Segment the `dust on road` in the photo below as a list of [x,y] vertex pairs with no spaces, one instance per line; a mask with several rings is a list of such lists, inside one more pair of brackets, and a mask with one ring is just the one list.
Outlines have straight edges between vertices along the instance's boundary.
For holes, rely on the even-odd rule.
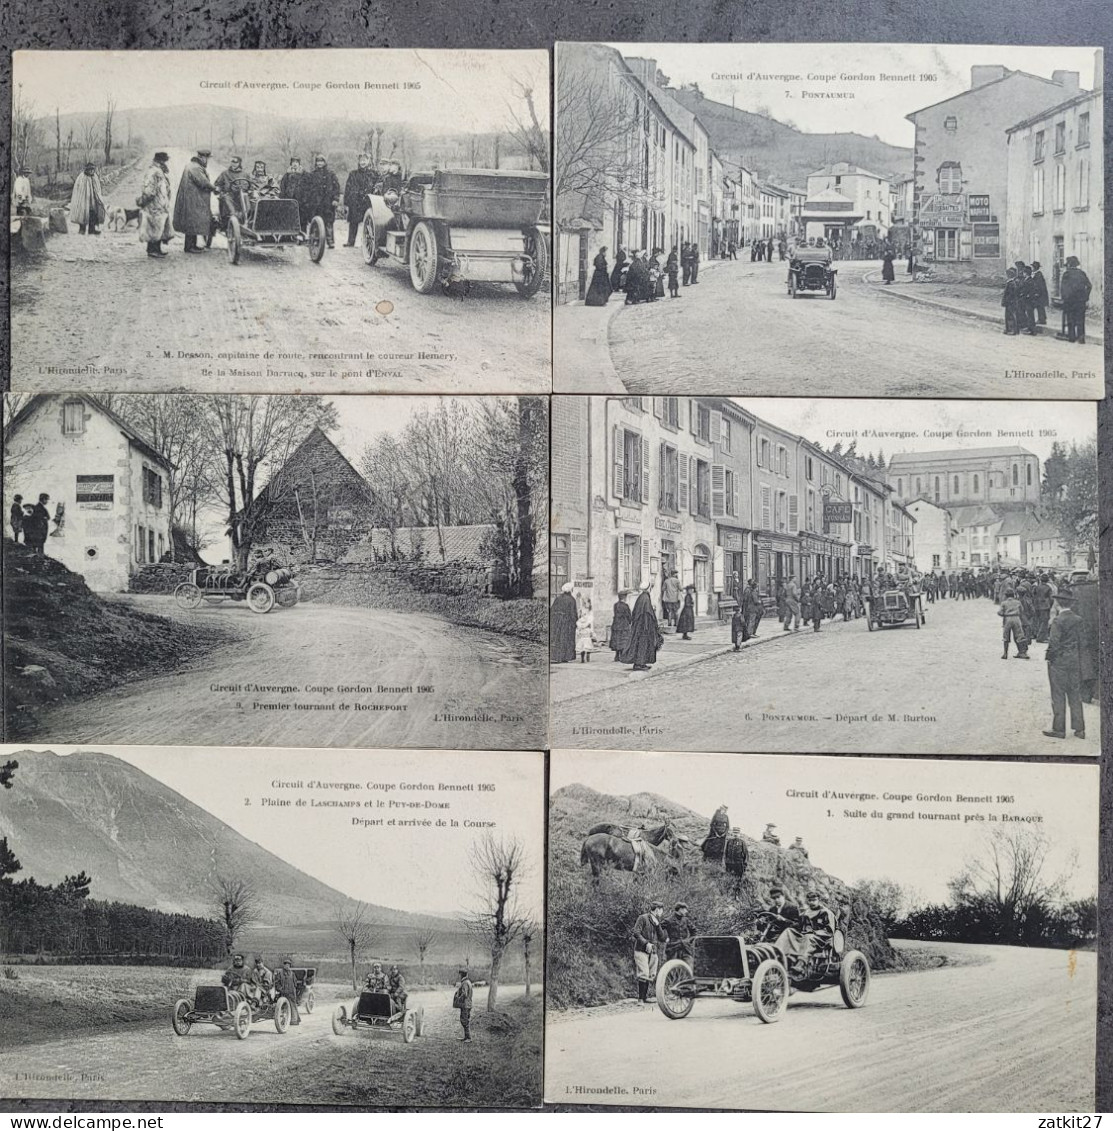
[[[534,642],[456,626],[431,615],[309,604],[258,616],[241,604],[182,611],[166,596],[127,597],[134,606],[184,621],[224,623],[239,636],[188,667],[42,712],[36,732],[44,741],[161,745],[356,747],[421,747],[459,749],[532,749],[545,744],[547,666],[543,648]],[[396,690],[319,693],[307,689],[356,685]],[[254,692],[251,687],[292,686],[300,688],[296,693]],[[320,710],[314,705],[343,703],[348,709]],[[403,711],[380,709],[386,705],[403,705]]]
[[1089,1111],[1094,1103],[1096,996],[1096,954],[987,945],[904,944],[986,961],[875,977],[866,1006],[854,1011],[844,1008],[837,989],[793,996],[781,1022],[764,1026],[749,1006],[720,1001],[697,1001],[687,1020],[669,1021],[654,1005],[636,1010],[549,1015],[546,1048],[546,1099],[550,1102],[599,1103],[839,1112]]
[[[416,293],[406,268],[394,264],[365,265],[360,247],[346,248],[347,223],[336,221],[337,245],[315,266],[304,248],[244,252],[237,267],[228,262],[224,237],[218,234],[206,255],[186,256],[177,234],[163,260],[149,260],[133,225],[120,234],[105,228],[101,236],[52,235],[42,261],[13,264],[11,307],[13,388],[39,392],[70,390],[79,374],[81,387],[114,391],[386,393],[546,393],[551,390],[550,305],[545,292],[525,301],[511,285],[475,284],[466,299]],[[123,176],[106,203],[134,209],[145,166],[140,163]],[[170,179],[175,192],[189,152],[171,150]],[[260,357],[222,361],[178,356],[210,352],[256,354]],[[209,164],[210,176],[218,176],[220,165]]]

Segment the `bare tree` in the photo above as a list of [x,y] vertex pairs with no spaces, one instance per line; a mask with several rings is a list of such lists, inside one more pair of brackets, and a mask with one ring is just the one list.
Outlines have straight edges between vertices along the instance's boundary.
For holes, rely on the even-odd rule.
[[343,939],[349,953],[352,986],[353,990],[358,989],[357,976],[357,962],[372,945],[376,936],[376,929],[370,918],[370,911],[366,904],[359,902],[339,908],[336,912],[333,921],[334,931]]
[[413,943],[419,957],[421,983],[425,982],[424,970],[427,952],[439,940],[439,934],[434,930],[427,928],[422,928],[415,933]]
[[292,157],[301,157],[306,144],[302,134],[292,122],[287,122],[276,128],[272,134],[270,141],[271,146],[281,153],[283,161],[283,169],[287,168]]
[[230,874],[215,873],[211,881],[212,891],[224,937],[226,954],[232,954],[240,937],[247,928],[260,920],[261,902],[254,882],[247,878]]
[[91,118],[80,123],[79,132],[79,142],[82,153],[83,163],[87,164],[92,163],[102,145],[102,133],[98,122]]
[[112,126],[116,107],[116,99],[108,95],[104,120],[103,142],[104,162],[106,166],[111,164],[111,153],[113,142]]
[[[508,131],[528,157],[531,169],[535,168],[546,173],[550,173],[550,134],[541,121],[548,122],[548,67],[543,73],[539,70],[529,74],[523,73],[512,78],[517,103],[507,103],[511,122]],[[542,97],[545,102],[539,115],[537,103]]]
[[519,905],[519,889],[523,878],[528,872],[525,849],[518,838],[502,839],[488,832],[472,843],[467,857],[476,881],[476,910],[465,918],[468,929],[484,946],[490,954],[490,969],[487,1008],[489,1012],[496,1010],[501,964],[507,950],[531,919]]
[[41,124],[38,119],[34,102],[24,100],[22,93],[22,84],[18,84],[13,104],[12,115],[12,157],[14,166],[17,170],[21,167],[34,169],[43,143],[43,134]]

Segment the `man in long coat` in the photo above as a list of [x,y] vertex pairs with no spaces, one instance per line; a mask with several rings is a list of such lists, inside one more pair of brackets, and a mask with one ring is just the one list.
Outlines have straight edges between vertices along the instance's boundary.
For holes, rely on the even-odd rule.
[[1063,589],[1056,595],[1062,610],[1053,623],[1045,656],[1048,668],[1053,718],[1051,729],[1042,731],[1046,737],[1065,738],[1066,708],[1069,702],[1071,728],[1077,738],[1085,738],[1085,731],[1081,689],[1081,652],[1083,621],[1073,610],[1073,594]]
[[138,201],[141,210],[138,237],[146,246],[147,255],[154,258],[164,257],[167,253],[162,248],[171,239],[170,211],[171,207],[171,188],[168,173],[168,154],[162,150],[154,154],[153,162],[145,173],[141,193]]
[[219,192],[211,181],[207,172],[207,166],[211,151],[207,149],[200,149],[183,170],[174,204],[173,223],[175,230],[184,234],[184,252],[189,253],[199,253],[203,251],[197,244],[198,237],[207,238],[210,233],[212,216],[210,199]]
[[99,235],[98,225],[105,221],[106,211],[102,187],[94,164],[90,162],[85,165],[83,172],[76,179],[72,191],[69,209],[70,221],[78,225],[80,234]]
[[576,600],[573,594],[573,586],[571,582],[563,584],[561,593],[553,601],[550,612],[550,658],[552,663],[565,663],[574,661],[576,653],[575,644],[576,623],[578,619],[578,609]]
[[651,582],[645,582],[633,608],[630,638],[626,649],[621,655],[621,662],[632,664],[635,671],[643,671],[656,662],[657,652],[663,641],[660,632],[650,593]]
[[300,158],[291,156],[287,172],[281,177],[279,192],[281,198],[294,200],[298,203],[301,226],[304,228],[309,218],[307,214],[305,199],[305,185],[306,175],[302,169]]
[[350,171],[345,182],[343,198],[348,220],[348,237],[345,247],[355,247],[361,222],[370,204],[369,197],[377,179],[377,172],[370,167],[369,155],[361,153],[357,160],[357,168]]
[[235,155],[230,158],[227,168],[218,175],[214,183],[219,195],[219,213],[222,226],[226,226],[230,217],[234,214],[243,219],[243,210],[241,206],[240,191],[250,195],[252,180],[243,167],[241,156]]
[[308,173],[305,186],[306,214],[300,218],[306,226],[313,217],[320,216],[325,224],[327,247],[334,248],[334,226],[336,211],[341,196],[339,182],[335,173],[327,166],[327,159],[324,154],[319,154],[315,157],[313,170]]
[[1080,636],[1081,694],[1083,703],[1093,703],[1097,695],[1099,676],[1098,652],[1099,648],[1099,588],[1096,579],[1078,582],[1073,588],[1074,610],[1082,621],[1082,628]]
[[1060,293],[1062,301],[1065,333],[1061,333],[1056,336],[1074,342],[1085,343],[1085,321],[1087,304],[1091,293],[1092,285],[1086,273],[1081,269],[1079,258],[1069,255],[1060,282]]

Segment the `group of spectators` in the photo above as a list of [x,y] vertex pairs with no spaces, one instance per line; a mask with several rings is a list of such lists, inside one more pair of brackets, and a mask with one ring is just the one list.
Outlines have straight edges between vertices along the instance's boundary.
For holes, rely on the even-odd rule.
[[[1013,267],[1008,267],[1001,304],[1004,309],[1006,335],[1026,334],[1036,336],[1046,324],[1046,314],[1050,301],[1047,285],[1039,262],[1035,261],[1030,265],[1018,260]],[[1092,285],[1077,256],[1068,256],[1060,280],[1060,297],[1062,305],[1062,327],[1055,337],[1072,342],[1085,343],[1085,318]]]
[[608,303],[612,294],[624,293],[627,306],[666,297],[666,281],[670,298],[681,298],[680,288],[698,284],[701,255],[698,245],[692,241],[673,246],[666,258],[662,247],[632,250],[629,254],[622,246],[617,248],[613,268],[608,268],[607,248],[602,246],[593,261],[593,275],[585,300],[586,306],[602,306]]
[[[9,514],[9,521],[13,542],[19,542],[22,536],[23,543],[34,554],[42,556],[47,538],[50,533],[49,527],[51,519],[48,507],[50,499],[49,494],[41,493],[36,504],[25,503],[21,494],[14,494]],[[59,502],[54,517],[57,531],[62,528],[64,520],[64,506]]]

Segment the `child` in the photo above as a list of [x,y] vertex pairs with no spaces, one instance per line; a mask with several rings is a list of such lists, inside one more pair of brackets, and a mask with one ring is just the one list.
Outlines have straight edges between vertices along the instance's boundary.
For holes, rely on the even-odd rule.
[[594,643],[593,638],[593,614],[590,600],[585,600],[583,608],[576,624],[576,639],[575,644],[576,650],[580,655],[581,663],[589,662]]

